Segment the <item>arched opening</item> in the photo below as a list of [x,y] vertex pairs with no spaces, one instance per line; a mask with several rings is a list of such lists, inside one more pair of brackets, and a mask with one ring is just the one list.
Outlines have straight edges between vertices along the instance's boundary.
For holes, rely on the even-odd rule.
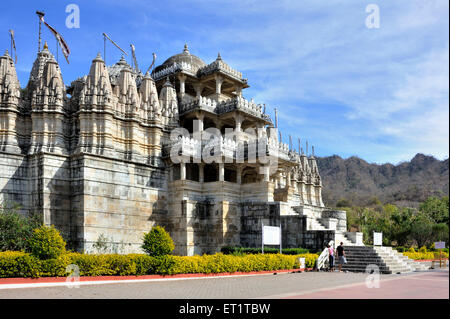
[[203,127],[205,131],[208,128],[212,127],[216,127],[215,122],[210,118],[205,116],[203,122]]
[[193,132],[193,123],[194,119],[192,118],[185,118],[183,122],[183,128],[187,129],[192,135]]
[[259,181],[259,176],[256,169],[253,167],[247,167],[243,169],[242,174],[242,184],[254,183]]
[[224,180],[228,182],[236,183],[237,181],[237,171],[235,169],[231,168],[225,168],[224,171]]
[[194,163],[187,163],[186,166],[186,178],[187,180],[196,181],[198,182],[199,180],[199,168],[198,164]]
[[204,182],[213,182],[218,181],[218,165],[214,163],[210,164],[205,164],[204,169]]

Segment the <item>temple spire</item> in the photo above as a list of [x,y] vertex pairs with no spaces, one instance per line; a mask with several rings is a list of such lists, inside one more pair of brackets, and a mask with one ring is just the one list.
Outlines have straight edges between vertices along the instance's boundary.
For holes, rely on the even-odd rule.
[[189,54],[190,53],[188,47],[187,43],[185,43],[183,52]]

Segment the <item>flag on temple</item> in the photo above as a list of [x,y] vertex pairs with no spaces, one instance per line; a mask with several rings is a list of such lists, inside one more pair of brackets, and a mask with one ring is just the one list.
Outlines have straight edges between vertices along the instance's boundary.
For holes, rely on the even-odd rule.
[[11,43],[14,50],[15,62],[16,65],[17,63],[17,59],[16,48],[14,36],[14,32],[11,28],[9,31],[11,36]]
[[45,24],[54,35],[56,38],[58,42],[61,47],[63,54],[68,64],[69,62],[68,57],[70,53],[70,50],[67,44],[63,38],[60,33],[59,33],[52,27],[46,22],[44,20],[43,16],[40,16],[41,21]]

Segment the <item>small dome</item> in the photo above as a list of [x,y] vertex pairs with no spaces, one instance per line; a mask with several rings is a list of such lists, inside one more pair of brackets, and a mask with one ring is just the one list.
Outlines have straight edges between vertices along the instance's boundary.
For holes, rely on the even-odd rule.
[[127,70],[131,72],[132,73],[132,77],[135,77],[135,73],[131,67],[126,61],[123,56],[122,56],[120,60],[115,64],[111,66],[107,66],[107,68],[110,78],[111,84],[116,85],[118,84],[118,80],[120,76],[121,71],[123,70]]
[[207,65],[206,64],[203,60],[198,57],[194,55],[190,54],[187,44],[185,44],[183,52],[179,54],[177,54],[169,58],[161,65],[156,68],[155,67],[155,71],[158,71],[163,69],[172,65],[176,62],[179,63],[183,62],[188,63],[192,66],[194,72],[203,67]]

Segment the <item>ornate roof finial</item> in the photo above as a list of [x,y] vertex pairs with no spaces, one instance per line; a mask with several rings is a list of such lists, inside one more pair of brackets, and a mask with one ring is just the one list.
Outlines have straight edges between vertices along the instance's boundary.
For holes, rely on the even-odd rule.
[[190,54],[189,53],[189,51],[187,43],[185,43],[183,52],[186,53]]
[[169,76],[166,77],[166,83],[165,81],[164,86],[172,86],[172,84],[171,84]]
[[218,54],[216,61],[217,60],[222,60],[220,53],[219,51]]
[[9,52],[7,48],[4,54],[5,57],[9,57]]
[[312,146],[312,157],[314,157],[314,146]]
[[100,52],[99,51],[96,57],[93,61],[94,62],[103,62]]
[[43,49],[46,50],[48,50],[48,46],[47,41],[45,41]]

